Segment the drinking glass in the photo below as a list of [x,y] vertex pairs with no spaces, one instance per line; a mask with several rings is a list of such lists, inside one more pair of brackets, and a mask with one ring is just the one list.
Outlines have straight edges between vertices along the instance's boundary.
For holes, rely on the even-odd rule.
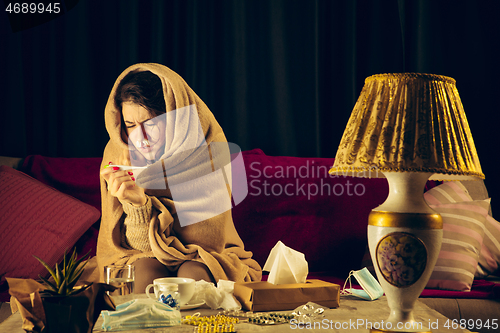
[[109,265],[105,267],[105,282],[117,288],[114,292],[108,292],[109,295],[118,296],[133,294],[134,292],[135,268],[133,265]]

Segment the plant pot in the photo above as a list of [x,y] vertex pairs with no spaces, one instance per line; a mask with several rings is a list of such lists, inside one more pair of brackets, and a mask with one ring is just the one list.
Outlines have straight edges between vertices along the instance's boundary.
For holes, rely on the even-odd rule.
[[101,311],[102,310],[114,310],[114,304],[105,291],[112,290],[113,287],[106,284],[97,283],[73,295],[67,296],[52,295],[43,291],[39,293],[41,297],[46,319],[46,328],[43,333],[91,333]]

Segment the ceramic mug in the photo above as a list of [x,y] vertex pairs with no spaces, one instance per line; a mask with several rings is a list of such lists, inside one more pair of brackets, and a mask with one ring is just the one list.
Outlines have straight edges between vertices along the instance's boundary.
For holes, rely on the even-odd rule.
[[[184,305],[188,303],[194,295],[195,287],[195,279],[176,277],[167,277],[165,278],[160,278],[153,280],[153,283],[148,285],[145,290],[146,295],[150,298],[158,300],[162,290],[166,289],[167,284],[171,284],[173,283],[178,285],[179,301],[180,305]],[[150,291],[151,287],[154,287],[154,296]]]

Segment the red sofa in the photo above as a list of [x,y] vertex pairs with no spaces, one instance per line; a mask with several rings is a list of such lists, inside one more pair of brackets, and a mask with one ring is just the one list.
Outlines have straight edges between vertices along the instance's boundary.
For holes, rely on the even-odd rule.
[[[248,250],[252,251],[256,260],[263,266],[271,249],[279,240],[289,247],[304,253],[309,265],[309,278],[317,278],[342,285],[351,270],[361,269],[367,243],[367,218],[370,210],[383,202],[387,196],[388,190],[386,179],[345,177],[341,175],[336,177],[328,176],[328,171],[333,162],[333,158],[303,158],[265,155],[260,149],[242,152],[247,180],[248,193],[245,199],[233,208],[233,217],[235,225]],[[99,170],[101,158],[54,158],[32,155],[25,158],[10,160],[11,166],[59,192],[66,194],[86,204],[89,209],[100,210]],[[500,314],[500,285],[486,279],[476,279],[470,292],[430,289],[423,290],[422,300],[449,317],[470,319],[464,309],[469,305],[457,306],[459,299],[464,304],[470,301],[481,302],[489,312],[480,312],[482,316],[488,316],[492,309]],[[71,249],[75,245],[80,254],[90,251],[94,256],[100,219],[86,221],[88,228],[68,241]],[[0,289],[2,301],[9,301],[5,276],[1,276]],[[6,277],[37,278],[32,276],[10,276]],[[66,248],[59,248],[60,258]],[[429,188],[437,184],[429,183]],[[448,306],[453,302],[453,309]],[[55,244],[44,244],[51,247]]]

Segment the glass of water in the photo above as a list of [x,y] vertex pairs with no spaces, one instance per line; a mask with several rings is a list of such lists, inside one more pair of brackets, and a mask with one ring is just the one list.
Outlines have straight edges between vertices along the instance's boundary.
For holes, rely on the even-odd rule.
[[108,292],[109,295],[118,296],[133,294],[134,292],[135,268],[133,265],[109,265],[105,267],[105,282],[117,288],[114,292]]

